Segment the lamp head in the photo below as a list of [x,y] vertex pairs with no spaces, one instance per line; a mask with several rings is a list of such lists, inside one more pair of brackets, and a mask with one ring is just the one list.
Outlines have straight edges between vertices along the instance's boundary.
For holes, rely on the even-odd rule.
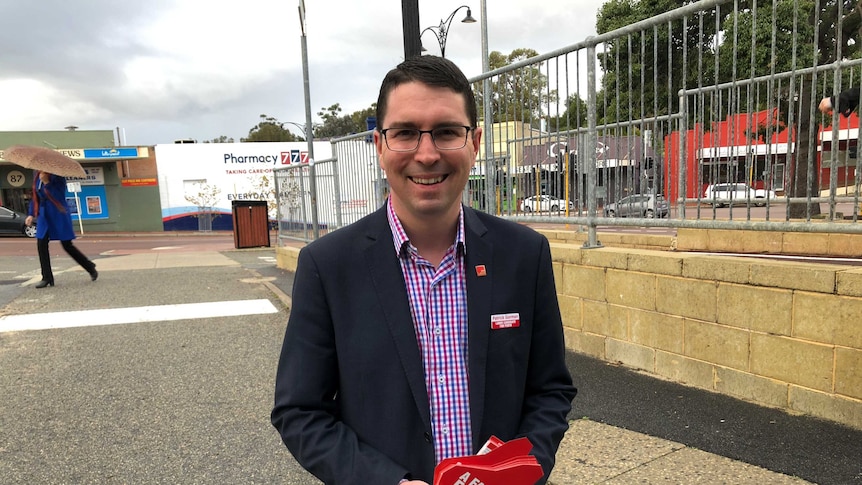
[[472,17],[471,12],[471,10],[468,6],[466,17],[460,22],[465,23],[475,23],[476,19]]

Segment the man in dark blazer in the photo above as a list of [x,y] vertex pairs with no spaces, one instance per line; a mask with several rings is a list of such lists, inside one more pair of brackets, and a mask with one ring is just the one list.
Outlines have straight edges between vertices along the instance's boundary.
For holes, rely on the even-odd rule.
[[[547,479],[566,426],[575,391],[565,364],[565,348],[548,241],[529,228],[463,207],[460,198],[476,158],[481,137],[471,86],[456,65],[442,58],[425,56],[403,62],[384,78],[377,106],[378,129],[373,136],[392,193],[384,207],[359,221],[319,239],[302,249],[297,264],[292,305],[277,373],[272,421],[289,450],[303,467],[328,484],[431,484],[435,464],[451,455],[476,453],[492,434],[505,441],[527,436]],[[438,290],[437,284],[453,289],[442,293],[442,310],[423,298]],[[452,392],[458,399],[440,399],[440,392]],[[417,275],[424,271],[433,278],[423,283]],[[453,343],[439,343],[434,338],[442,336]],[[458,383],[453,390],[442,386],[451,382]],[[438,366],[453,371],[436,374]]]
[[841,92],[837,97],[837,103],[835,96],[823,97],[818,107],[822,113],[827,115],[831,114],[834,107],[837,104],[839,113],[848,118],[852,112],[856,109],[859,103],[860,93],[860,87],[854,87]]

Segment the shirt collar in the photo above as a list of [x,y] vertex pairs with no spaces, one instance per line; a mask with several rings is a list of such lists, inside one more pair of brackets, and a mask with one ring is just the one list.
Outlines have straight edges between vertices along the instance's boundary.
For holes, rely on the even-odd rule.
[[[391,198],[387,198],[386,206],[387,208],[387,216],[390,228],[392,232],[394,247],[398,257],[417,251],[411,244],[407,235],[395,212],[391,202]],[[463,204],[459,208],[459,213],[458,224],[455,239],[452,243],[459,249],[461,254],[466,254],[466,246],[464,236],[464,217]]]

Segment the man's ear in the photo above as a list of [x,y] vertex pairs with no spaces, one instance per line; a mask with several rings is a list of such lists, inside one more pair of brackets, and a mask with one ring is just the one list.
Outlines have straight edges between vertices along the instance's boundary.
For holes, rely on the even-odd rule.
[[385,170],[383,163],[383,147],[385,142],[382,134],[376,128],[373,132],[373,139],[376,149],[378,158],[378,162],[381,169]]
[[478,127],[473,130],[473,145],[474,157],[478,157],[479,147],[481,146],[481,142],[483,131],[481,127]]

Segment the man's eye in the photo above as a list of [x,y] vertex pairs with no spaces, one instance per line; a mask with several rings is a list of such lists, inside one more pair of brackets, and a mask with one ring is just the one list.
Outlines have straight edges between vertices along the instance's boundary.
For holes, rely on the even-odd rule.
[[465,132],[464,128],[460,127],[442,127],[434,130],[434,137],[439,140],[458,139],[465,137]]
[[400,140],[407,140],[415,138],[417,135],[415,130],[395,130],[389,132],[390,137]]

